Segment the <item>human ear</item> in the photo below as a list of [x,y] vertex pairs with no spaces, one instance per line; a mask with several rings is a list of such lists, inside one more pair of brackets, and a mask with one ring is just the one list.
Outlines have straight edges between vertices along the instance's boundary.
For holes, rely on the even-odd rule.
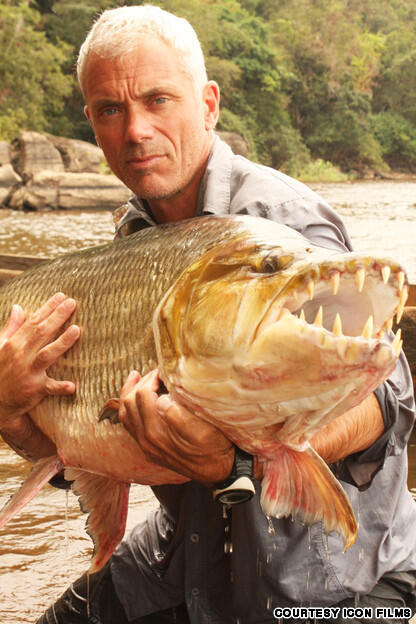
[[220,90],[218,84],[214,81],[208,81],[203,89],[204,116],[205,128],[208,131],[214,129],[218,119],[219,113]]
[[88,109],[88,107],[86,104],[84,107],[84,113],[91,125],[92,125],[90,113]]

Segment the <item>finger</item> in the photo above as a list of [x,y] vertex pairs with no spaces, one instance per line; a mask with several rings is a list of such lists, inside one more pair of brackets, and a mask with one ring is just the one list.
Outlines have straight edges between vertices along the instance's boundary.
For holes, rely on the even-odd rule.
[[61,292],[57,292],[59,293],[54,294],[50,299],[37,310],[32,314],[30,318],[33,323],[39,323],[46,319],[67,297]]
[[118,412],[118,416],[119,420],[132,437],[137,441],[139,441],[138,433],[136,431],[128,416],[126,407],[125,403],[120,403]]
[[77,304],[75,300],[71,298],[67,298],[61,303],[60,303],[42,323],[42,324],[46,329],[48,335],[52,335],[56,333],[64,324],[70,317],[73,313],[75,309]]
[[75,300],[70,298],[66,298],[43,320],[39,322],[39,311],[35,312],[23,325],[16,335],[21,344],[20,346],[27,352],[30,350],[36,351],[47,344],[54,339],[59,331],[75,310],[76,304]]
[[76,325],[72,325],[64,331],[62,335],[54,341],[39,351],[33,362],[33,367],[38,370],[45,370],[50,366],[57,361],[58,358],[71,348],[78,339],[80,335],[80,328]]
[[204,441],[208,436],[223,437],[227,440],[217,427],[190,412],[187,408],[172,400],[169,394],[163,394],[157,401],[156,406],[161,418],[168,426],[177,431],[178,435],[184,440],[188,439],[193,445],[199,441]]
[[60,381],[47,377],[46,384],[45,383],[46,394],[51,395],[60,396],[64,396],[74,394],[76,390],[75,384],[71,381]]
[[155,393],[159,390],[160,383],[158,375],[158,368],[152,370],[142,377],[139,386],[149,392]]
[[128,396],[133,390],[141,378],[139,372],[135,370],[134,370],[129,373],[129,374],[121,390],[120,394],[120,398],[124,398]]
[[25,316],[22,308],[18,305],[13,305],[11,313],[9,318],[4,329],[0,333],[0,339],[7,339],[11,337],[23,324],[25,320]]
[[191,421],[194,421],[200,423],[204,423],[201,419],[197,417],[191,412],[171,399],[170,395],[165,394],[159,397],[156,404],[157,409],[163,421],[168,425],[180,429]]
[[[135,384],[133,388],[127,393],[125,389],[120,396],[120,403],[118,413],[118,417],[120,421],[130,434],[139,444],[142,448],[142,444],[146,442],[145,437],[143,424],[141,420],[141,415],[136,400],[136,389],[137,384]],[[129,374],[129,378],[134,379],[135,375],[140,378],[139,374],[135,371]],[[124,388],[126,388],[127,381]]]
[[150,378],[147,374],[139,383],[136,388],[135,395],[135,401],[137,408],[137,413],[139,416],[139,423],[146,429],[151,430],[154,423],[158,420],[158,416],[156,408],[156,404],[158,397],[155,388],[154,379]]
[[138,441],[145,454],[151,457],[159,457],[160,453],[160,449],[164,447],[163,443],[166,437],[165,427],[158,414],[156,408],[158,381],[157,371],[151,371],[140,380],[128,397],[123,401],[126,409],[126,422],[123,422],[130,432],[134,429],[134,436]]

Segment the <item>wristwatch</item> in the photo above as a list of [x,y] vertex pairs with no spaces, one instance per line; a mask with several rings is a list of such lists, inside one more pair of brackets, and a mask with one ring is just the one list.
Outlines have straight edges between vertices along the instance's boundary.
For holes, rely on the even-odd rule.
[[252,498],[255,492],[253,469],[253,456],[235,446],[235,456],[233,466],[231,473],[227,479],[217,485],[213,491],[214,500],[219,503],[231,505],[246,502]]

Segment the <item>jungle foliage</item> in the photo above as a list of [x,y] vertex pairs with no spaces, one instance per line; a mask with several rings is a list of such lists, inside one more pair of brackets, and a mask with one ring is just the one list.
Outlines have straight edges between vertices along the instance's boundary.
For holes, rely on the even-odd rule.
[[[252,158],[297,176],[319,170],[331,171],[332,165],[344,171],[386,171],[390,168],[416,172],[416,3],[412,0],[152,0],[156,4],[190,20],[199,35],[205,55],[209,77],[220,83],[222,111],[218,128],[240,133],[250,142]],[[106,0],[4,0],[0,8],[0,140],[11,140],[21,128],[45,131],[93,141],[91,130],[83,115],[83,104],[74,75],[77,51],[96,15],[103,9],[139,2]]]

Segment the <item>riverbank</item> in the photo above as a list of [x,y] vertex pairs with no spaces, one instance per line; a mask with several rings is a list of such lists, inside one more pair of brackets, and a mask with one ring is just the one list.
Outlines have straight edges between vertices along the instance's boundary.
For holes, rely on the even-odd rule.
[[331,163],[316,158],[306,169],[300,171],[295,177],[306,184],[351,182],[378,181],[383,180],[388,181],[405,182],[407,181],[416,182],[416,174],[408,171],[392,170],[388,169],[380,170],[366,168],[361,170],[355,170],[348,172],[343,172]]
[[[22,131],[15,140],[10,143],[0,141],[0,208],[33,211],[81,209],[105,209],[114,210],[125,202],[131,194],[130,190],[110,172],[103,153],[99,147],[88,142],[36,132]],[[366,180],[416,181],[416,175],[398,171],[368,169],[344,173],[331,163],[318,158],[312,161],[301,170],[293,173],[295,177],[308,184],[354,182]],[[249,145],[241,135],[229,132],[218,132],[219,136],[230,145],[234,153],[247,156],[249,152]]]
[[[22,131],[12,143],[0,142],[0,208],[34,211],[79,209],[80,210],[114,210],[127,201],[132,192],[110,171],[101,148],[87,142],[31,131]],[[230,132],[220,132],[221,138],[227,142],[236,154],[248,155],[249,146],[242,136]]]
[[124,184],[113,175],[106,175],[106,165],[104,156],[100,148],[89,143],[41,133],[24,131],[11,143],[0,142],[0,206],[4,208],[35,211],[61,209],[115,209],[127,201],[131,193]]

